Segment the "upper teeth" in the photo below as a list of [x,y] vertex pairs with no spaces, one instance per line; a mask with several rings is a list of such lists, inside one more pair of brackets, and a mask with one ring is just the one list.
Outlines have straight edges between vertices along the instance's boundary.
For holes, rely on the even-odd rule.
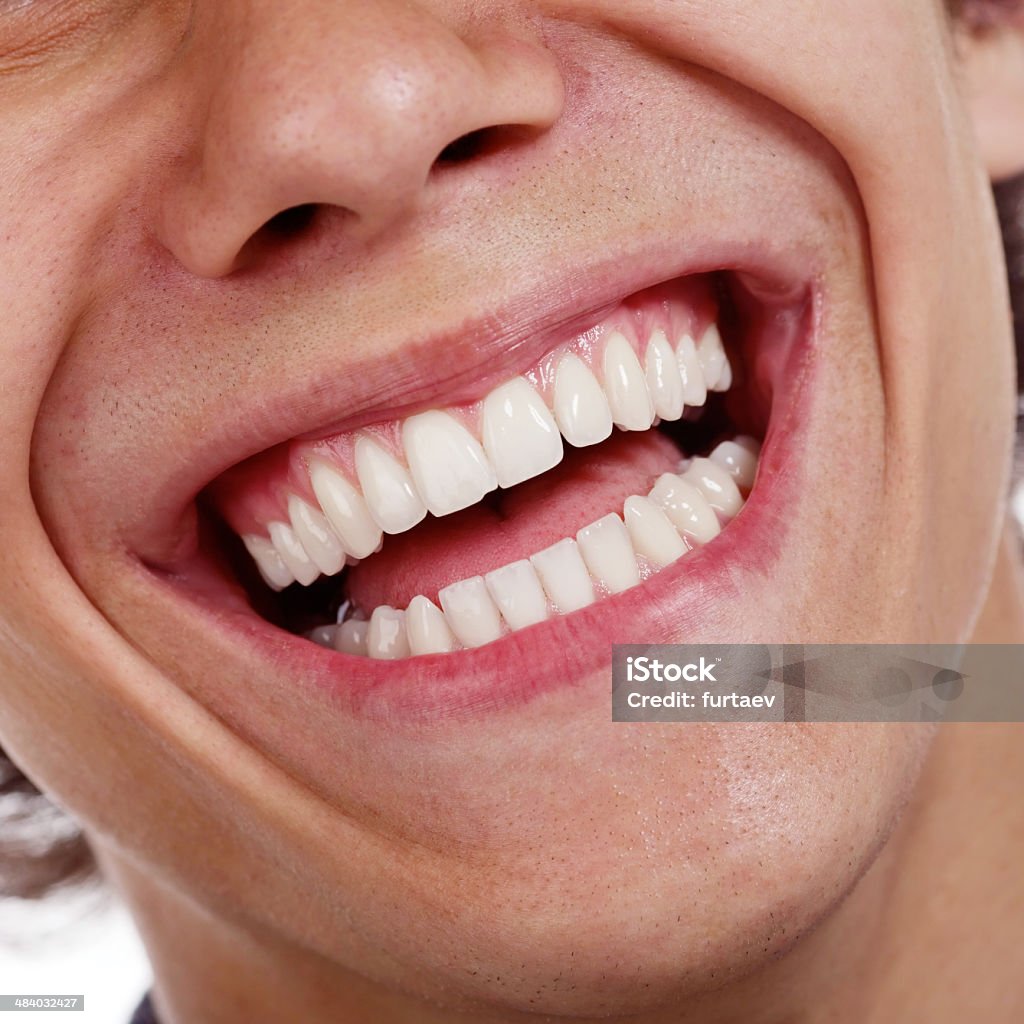
[[495,468],[498,487],[511,487],[558,465],[563,455],[562,440],[552,415],[536,390],[521,376],[492,391],[483,401],[482,417],[484,450]]
[[410,529],[425,517],[427,509],[416,488],[410,473],[402,464],[370,437],[363,435],[356,440],[354,450],[356,470],[370,514],[386,534],[397,534]]
[[[331,453],[314,447],[306,458],[310,488],[318,506],[293,493],[285,496],[288,519],[265,524],[269,539],[251,532],[242,538],[268,585],[278,590],[296,581],[306,585],[380,549],[383,533],[394,534],[413,528],[429,511],[437,517],[466,508],[497,487],[511,487],[555,467],[563,458],[563,440],[579,448],[606,440],[614,424],[625,430],[646,430],[658,418],[678,420],[687,408],[704,405],[708,390],[727,390],[733,376],[716,324],[709,325],[697,342],[685,331],[671,343],[667,325],[654,326],[644,340],[630,341],[626,325],[607,330],[597,346],[567,346],[550,360],[551,372],[516,377],[497,386],[473,409],[430,410],[408,417],[388,439],[383,432],[360,431],[351,441],[351,471],[345,472]],[[748,475],[751,467],[732,448],[729,456]]]
[[654,417],[654,405],[641,365],[633,348],[621,333],[615,331],[606,342],[603,362],[604,376],[604,385],[615,424],[625,430],[646,430],[652,425]]
[[574,354],[566,353],[558,364],[553,391],[555,417],[561,433],[570,444],[576,447],[584,447],[604,441],[612,432],[613,422],[610,407],[604,391],[596,378],[587,366]]

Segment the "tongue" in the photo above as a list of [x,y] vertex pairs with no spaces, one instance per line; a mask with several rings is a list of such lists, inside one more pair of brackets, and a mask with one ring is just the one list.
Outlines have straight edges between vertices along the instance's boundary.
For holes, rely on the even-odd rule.
[[420,525],[401,535],[385,537],[383,549],[347,571],[346,595],[356,607],[368,612],[383,603],[403,609],[419,593],[436,601],[437,591],[452,583],[533,555],[612,511],[621,514],[624,501],[630,494],[647,494],[659,474],[674,470],[682,456],[673,442],[655,429],[642,433],[616,434],[601,445],[580,450],[567,447],[563,461],[555,469],[506,491],[497,491],[475,506],[437,520],[429,516]]

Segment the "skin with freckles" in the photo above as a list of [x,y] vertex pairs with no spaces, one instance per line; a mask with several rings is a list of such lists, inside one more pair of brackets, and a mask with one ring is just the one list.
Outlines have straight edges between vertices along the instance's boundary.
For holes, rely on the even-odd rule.
[[[233,465],[290,439],[478,396],[493,360],[513,362],[530,337],[644,287],[700,268],[798,280],[814,302],[799,374],[787,364],[772,422],[780,454],[757,522],[706,560],[706,586],[666,583],[642,618],[619,615],[612,640],[801,642],[1022,640],[1017,547],[1004,530],[1014,423],[1012,332],[989,176],[1024,168],[1008,137],[1024,137],[1024,111],[1004,97],[1024,76],[1014,5],[978,34],[952,30],[939,3],[593,0],[490,3],[305,0],[99,0],[0,6],[2,303],[0,742],[33,780],[82,821],[108,876],[129,898],[153,961],[160,1018],[169,1024],[304,1021],[727,1020],[961,1020],[968,1005],[986,1021],[1014,1020],[1021,1008],[1019,953],[981,958],[963,934],[1018,950],[1021,886],[1009,869],[1024,833],[1010,781],[1024,768],[1015,728],[837,725],[629,726],[610,722],[607,651],[536,667],[537,678],[573,672],[527,701],[406,713],[393,698],[300,677],[285,645],[252,640],[236,624],[237,587],[220,602],[194,569],[207,538],[196,496]],[[454,654],[494,688],[527,656],[510,641],[502,654]],[[974,980],[970,988],[935,985],[936,960]],[[579,626],[569,617],[551,629],[568,650]]]

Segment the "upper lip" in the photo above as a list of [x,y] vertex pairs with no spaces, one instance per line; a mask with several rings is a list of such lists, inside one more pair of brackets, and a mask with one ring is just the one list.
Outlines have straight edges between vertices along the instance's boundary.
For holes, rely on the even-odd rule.
[[784,259],[768,245],[724,242],[682,246],[664,241],[626,259],[621,252],[584,268],[569,266],[537,275],[537,280],[501,307],[472,310],[472,296],[443,311],[441,325],[436,310],[424,311],[434,325],[387,355],[375,355],[370,337],[362,360],[335,366],[327,352],[311,380],[308,373],[286,381],[270,380],[258,403],[236,403],[230,414],[196,432],[194,447],[175,453],[155,469],[151,484],[152,504],[125,538],[126,546],[148,565],[170,568],[194,555],[198,541],[193,505],[204,487],[226,470],[249,457],[294,438],[323,436],[411,414],[424,408],[476,399],[493,385],[535,361],[557,343],[590,326],[626,296],[673,278],[719,270],[737,270],[779,282],[807,282],[812,275],[794,253]]

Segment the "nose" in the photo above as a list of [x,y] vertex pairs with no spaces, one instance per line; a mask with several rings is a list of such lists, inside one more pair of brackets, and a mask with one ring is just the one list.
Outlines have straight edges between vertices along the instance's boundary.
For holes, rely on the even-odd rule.
[[364,243],[420,207],[439,156],[466,161],[492,160],[507,147],[550,127],[561,114],[565,88],[553,56],[525,24],[516,26],[509,17],[458,20],[453,6],[422,0],[208,0],[200,5],[184,70],[197,111],[182,160],[163,202],[161,239],[185,268],[202,277],[220,277],[247,263],[255,249],[251,242],[269,225],[303,223],[319,207],[345,211],[342,221],[348,244]]

